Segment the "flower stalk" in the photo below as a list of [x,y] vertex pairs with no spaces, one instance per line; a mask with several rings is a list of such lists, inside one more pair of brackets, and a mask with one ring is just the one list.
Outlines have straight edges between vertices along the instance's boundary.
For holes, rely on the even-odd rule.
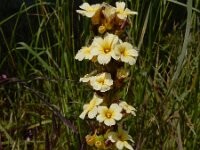
[[86,143],[90,146],[97,149],[117,149],[121,150],[125,148],[131,150],[133,150],[133,144],[134,142],[131,136],[122,127],[122,120],[129,116],[136,116],[136,109],[125,101],[120,100],[119,91],[123,89],[125,82],[129,75],[129,70],[125,66],[135,64],[138,56],[138,50],[127,40],[125,31],[129,24],[129,15],[137,15],[137,12],[131,10],[126,7],[124,2],[116,2],[115,7],[106,3],[89,5],[91,4],[85,2],[80,6],[80,10],[77,10],[78,13],[86,17],[91,18],[91,29],[95,36],[92,39],[90,44],[82,47],[77,53],[75,57],[78,61],[88,60],[96,64],[96,70],[80,78],[80,82],[86,83],[94,90],[94,95],[90,102],[83,105],[83,112],[78,116],[82,119],[86,119],[96,122],[96,129],[90,134],[86,135]]

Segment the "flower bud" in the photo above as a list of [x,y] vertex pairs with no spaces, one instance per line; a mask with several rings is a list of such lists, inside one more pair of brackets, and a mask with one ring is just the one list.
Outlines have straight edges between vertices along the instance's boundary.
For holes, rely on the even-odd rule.
[[101,136],[96,136],[95,141],[95,146],[100,149],[104,149],[105,145],[105,140],[103,136],[104,135],[99,135]]
[[102,25],[100,27],[99,25],[98,31],[101,35],[102,34],[106,31],[106,27]]
[[97,56],[95,56],[90,60],[95,63],[96,61],[97,63]]
[[117,78],[119,79],[123,79],[129,76],[129,71],[128,70],[124,68],[121,68],[117,70]]
[[91,146],[93,146],[95,142],[96,134],[92,135],[88,135],[84,138],[86,138],[86,143]]

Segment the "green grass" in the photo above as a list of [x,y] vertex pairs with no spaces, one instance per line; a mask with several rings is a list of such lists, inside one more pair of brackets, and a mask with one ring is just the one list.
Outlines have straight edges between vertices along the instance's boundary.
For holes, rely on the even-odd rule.
[[[26,150],[35,149],[75,149],[86,149],[86,144],[83,137],[90,132],[91,125],[86,121],[80,120],[78,117],[82,109],[83,104],[92,96],[92,91],[85,85],[78,82],[80,77],[92,70],[93,66],[89,63],[85,61],[79,62],[74,59],[75,54],[85,43],[89,41],[92,34],[89,30],[89,20],[79,16],[74,12],[78,8],[76,0],[69,1],[59,0],[55,3],[45,2],[41,0],[30,6],[21,5],[19,11],[10,16],[0,20],[0,72],[7,74],[9,80],[5,82],[0,82],[0,149],[22,149]],[[190,0],[185,4],[176,1],[168,0],[143,1],[139,0],[133,1],[126,1],[130,9],[138,11],[138,16],[131,18],[130,32],[127,33],[130,39],[139,49],[140,53],[136,65],[131,68],[131,76],[122,94],[124,99],[137,108],[137,117],[128,119],[126,126],[135,142],[135,149],[147,150],[158,149],[176,149],[180,150],[185,149],[197,150],[200,146],[200,52],[200,2],[197,0]],[[178,10],[184,14],[178,21],[174,21]],[[12,33],[7,32],[12,29]],[[77,2],[81,4],[82,0]],[[26,139],[30,136],[30,140]]]

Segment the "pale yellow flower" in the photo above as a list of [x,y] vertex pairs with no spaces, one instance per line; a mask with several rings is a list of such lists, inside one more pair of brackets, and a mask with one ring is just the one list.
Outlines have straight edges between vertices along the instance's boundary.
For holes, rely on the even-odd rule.
[[112,132],[108,133],[108,138],[111,142],[115,143],[116,148],[120,150],[122,150],[124,147],[130,150],[133,150],[133,147],[126,141],[130,141],[134,143],[134,141],[133,141],[131,136],[129,135],[128,135],[127,131],[123,130],[122,128],[118,128],[118,131],[116,132]]
[[117,78],[119,79],[123,79],[129,76],[129,71],[127,69],[123,68],[119,68],[118,70],[117,68]]
[[120,108],[121,106],[123,110],[124,109],[126,112],[127,113],[129,114],[130,113],[135,116],[136,116],[136,112],[135,114],[136,110],[133,106],[132,106],[128,104],[124,101],[121,101],[119,104]]
[[106,36],[104,38],[100,37],[95,37],[92,44],[92,52],[91,52],[93,56],[97,56],[97,62],[98,60],[99,64],[103,64],[104,65],[109,63],[111,59],[112,58],[117,59],[116,55],[114,51],[114,48],[117,43],[118,43],[118,38],[119,40],[118,36],[117,36],[113,34],[106,34]]
[[114,103],[108,108],[107,106],[99,106],[98,108],[98,112],[99,114],[97,116],[97,120],[100,122],[104,122],[105,125],[110,126],[114,125],[116,124],[116,120],[118,121],[122,118],[122,114],[121,113],[122,109],[118,104]]
[[81,48],[76,55],[75,58],[76,59],[80,61],[83,61],[81,60],[86,59],[91,60],[93,57],[91,53],[91,46],[87,47],[88,46],[85,46]]
[[116,14],[115,9],[116,8],[109,5],[105,5],[104,9],[102,9],[102,13],[104,17],[103,21],[102,19],[102,24],[104,25],[107,30],[111,30],[113,28],[115,21]]
[[137,15],[138,13],[134,11],[129,10],[131,9],[125,8],[125,2],[116,2],[116,10],[117,16],[118,18],[123,20],[127,18],[128,15]]
[[99,74],[90,78],[90,84],[93,88],[94,89],[98,91],[105,92],[111,89],[112,84],[113,86],[113,81],[111,77],[111,74],[109,73],[104,72],[104,73]]
[[106,3],[103,3],[102,6],[104,9],[102,9],[102,12],[105,18],[106,17],[107,18],[114,17],[113,14],[114,16],[116,12],[116,8]]
[[91,77],[94,77],[92,76],[98,72],[95,70],[90,73],[85,75],[84,77],[80,78],[81,79],[78,81],[83,82],[85,83],[90,81]]
[[80,6],[79,7],[83,10],[76,10],[76,12],[84,16],[86,16],[90,18],[94,16],[96,12],[100,9],[101,5],[99,4],[97,4],[91,5],[86,2],[84,3]]
[[82,82],[86,82],[85,83],[90,81],[91,77],[91,75],[90,74],[86,74],[84,77],[80,78],[81,79],[78,81]]
[[95,93],[92,99],[89,104],[85,104],[83,107],[84,110],[83,111],[80,115],[79,117],[82,119],[84,119],[86,115],[87,114],[88,114],[88,118],[92,119],[95,118],[98,112],[98,110],[97,106],[101,104],[103,101],[103,99],[97,95]]
[[116,55],[122,62],[129,63],[131,65],[135,64],[136,63],[136,59],[138,55],[138,51],[135,49],[133,47],[130,43],[126,42],[123,42],[117,45],[116,46],[114,51]]

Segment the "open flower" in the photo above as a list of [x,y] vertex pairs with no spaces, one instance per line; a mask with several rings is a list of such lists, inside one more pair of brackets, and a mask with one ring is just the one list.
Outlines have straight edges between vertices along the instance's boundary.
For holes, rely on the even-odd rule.
[[133,148],[127,141],[135,142],[131,139],[133,138],[129,135],[128,135],[127,131],[124,130],[120,127],[117,132],[112,132],[108,133],[108,138],[111,142],[115,143],[116,148],[120,150],[122,150],[124,147],[130,150],[133,150]]
[[91,60],[93,57],[91,53],[91,46],[87,47],[88,46],[85,46],[81,48],[76,55],[75,58],[76,59],[80,61],[84,60],[82,59],[87,59]]
[[106,3],[103,3],[103,8],[105,9],[102,9],[102,13],[104,17],[104,20],[102,21],[103,23],[107,30],[108,28],[108,30],[112,29],[113,25],[114,25],[114,21],[116,14],[116,8]]
[[133,47],[130,43],[126,42],[123,42],[121,43],[117,45],[116,44],[115,51],[116,55],[120,58],[120,60],[123,62],[129,63],[131,65],[135,64],[137,56],[138,56],[138,51],[135,49]]
[[93,56],[97,56],[97,59],[99,63],[104,65],[109,63],[111,59],[111,57],[115,59],[117,59],[117,58],[114,52],[114,47],[118,42],[118,38],[119,40],[118,36],[117,36],[113,34],[106,34],[105,38],[99,37],[94,38],[92,45],[92,54]]
[[119,106],[123,108],[126,112],[127,113],[129,114],[130,113],[135,116],[136,116],[136,112],[135,114],[136,110],[133,106],[129,105],[124,101],[121,101],[119,104]]
[[97,117],[97,120],[100,122],[104,122],[105,125],[110,126],[117,124],[116,123],[116,119],[117,121],[120,120],[122,118],[122,114],[121,113],[122,109],[118,104],[114,103],[108,108],[107,106],[99,106],[98,109],[98,113],[99,113]]
[[97,106],[101,104],[103,101],[104,100],[95,94],[94,95],[92,99],[89,104],[85,104],[83,107],[84,110],[83,111],[80,115],[79,117],[82,119],[84,119],[86,115],[87,114],[89,115],[87,116],[91,119],[94,119],[92,118],[96,117],[97,113],[98,113],[98,109]]
[[91,81],[90,80],[93,76],[93,75],[97,73],[97,70],[92,71],[91,73],[87,74],[83,77],[81,77],[79,81],[81,82],[85,82],[84,83]]
[[84,77],[80,78],[81,79],[78,81],[82,82],[86,82],[85,83],[90,81],[91,77],[91,75],[90,74],[86,74]]
[[112,18],[113,18],[116,12],[116,8],[104,2],[102,5],[104,9],[102,9],[102,12],[105,18],[108,19],[111,17]]
[[76,10],[76,12],[84,16],[86,16],[90,18],[94,16],[97,10],[99,10],[101,6],[102,5],[98,4],[91,5],[86,2],[84,3],[80,6],[79,7],[84,10]]
[[96,90],[103,92],[105,92],[111,89],[112,84],[113,86],[113,81],[111,77],[110,73],[108,73],[104,72],[104,73],[99,74],[90,78],[90,83],[92,87]]
[[125,8],[125,3],[123,2],[116,2],[116,10],[117,16],[118,18],[123,20],[127,18],[128,15],[134,15],[139,14],[137,12],[129,10],[128,8]]

